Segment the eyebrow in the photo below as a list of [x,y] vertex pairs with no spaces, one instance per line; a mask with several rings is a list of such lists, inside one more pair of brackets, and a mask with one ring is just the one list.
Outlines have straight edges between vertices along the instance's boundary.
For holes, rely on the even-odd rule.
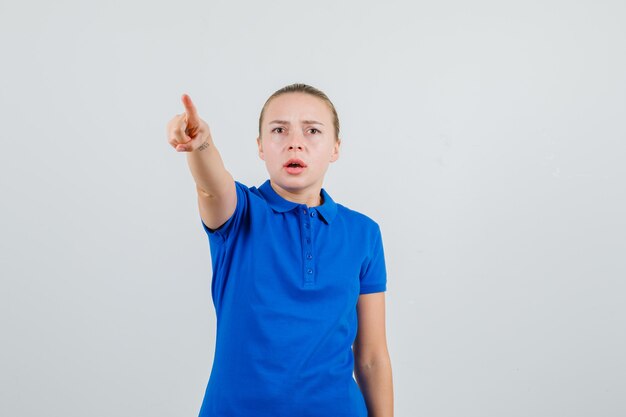
[[[301,122],[304,124],[316,124],[324,126],[324,124],[318,121],[312,120],[302,120]],[[271,124],[281,124],[290,125],[290,123],[289,121],[281,120],[274,120],[268,123]]]

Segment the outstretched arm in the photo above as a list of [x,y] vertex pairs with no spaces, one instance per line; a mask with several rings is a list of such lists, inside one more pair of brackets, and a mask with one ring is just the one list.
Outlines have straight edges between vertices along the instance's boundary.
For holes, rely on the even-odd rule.
[[235,209],[237,201],[234,179],[226,169],[219,153],[215,146],[207,123],[200,118],[195,106],[188,95],[184,94],[181,98],[186,111],[174,117],[167,125],[168,142],[177,152],[187,152],[187,161],[196,185],[200,215],[206,226],[215,230],[231,216]]
[[386,341],[385,318],[385,292],[380,292],[360,295],[357,303],[358,325],[357,335],[353,347],[355,359],[355,376],[366,402],[369,417],[393,417],[393,389],[391,364]]

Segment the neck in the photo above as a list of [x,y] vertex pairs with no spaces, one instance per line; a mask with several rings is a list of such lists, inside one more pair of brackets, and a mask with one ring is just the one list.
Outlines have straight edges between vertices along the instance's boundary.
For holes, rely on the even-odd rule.
[[321,195],[321,185],[315,185],[311,188],[303,190],[288,190],[281,187],[270,180],[270,184],[276,193],[286,200],[300,204],[304,204],[308,207],[313,207],[321,205],[323,203]]

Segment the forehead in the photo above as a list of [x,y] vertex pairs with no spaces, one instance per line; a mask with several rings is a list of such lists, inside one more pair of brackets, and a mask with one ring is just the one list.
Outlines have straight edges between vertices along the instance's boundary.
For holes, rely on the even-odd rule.
[[312,95],[304,93],[297,92],[295,93],[286,93],[272,99],[265,110],[264,119],[264,123],[268,123],[274,120],[289,120],[294,122],[301,120],[318,120],[325,124],[332,124],[332,114],[329,105],[322,99]]

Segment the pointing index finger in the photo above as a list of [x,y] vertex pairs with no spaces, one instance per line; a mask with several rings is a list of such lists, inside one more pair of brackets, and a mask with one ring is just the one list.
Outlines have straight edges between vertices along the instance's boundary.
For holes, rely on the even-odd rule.
[[188,122],[197,122],[199,118],[197,111],[197,110],[191,99],[189,95],[183,93],[182,97],[182,101],[186,111],[188,118]]

